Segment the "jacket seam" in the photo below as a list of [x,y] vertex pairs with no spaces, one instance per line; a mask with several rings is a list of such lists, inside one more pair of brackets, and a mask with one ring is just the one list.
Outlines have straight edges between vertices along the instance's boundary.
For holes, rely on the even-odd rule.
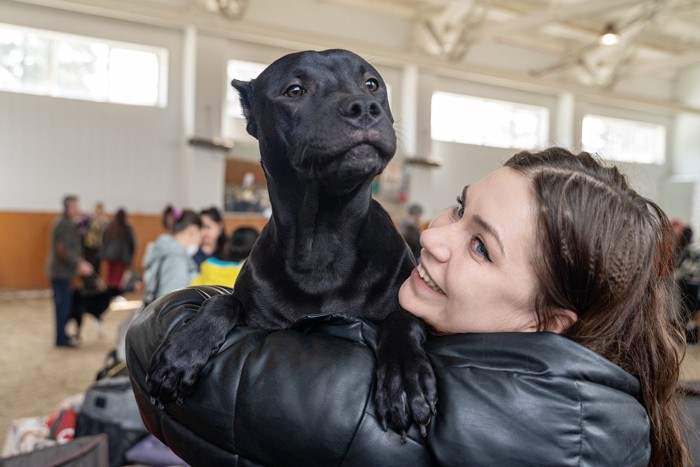
[[372,384],[368,393],[368,395],[365,399],[365,401],[362,413],[361,418],[357,424],[350,440],[347,447],[344,452],[340,461],[339,466],[346,465],[346,459],[348,455],[354,444],[354,440],[355,440],[363,424],[366,420],[369,415],[368,412],[368,405],[374,393],[375,384]]
[[232,424],[233,436],[232,446],[235,454],[241,457],[240,450],[237,445],[238,436],[235,436],[238,432],[237,414],[240,401],[239,394],[243,378],[249,366],[250,356],[252,352],[259,348],[265,338],[256,334],[247,344],[247,347],[239,376],[236,380],[235,387],[233,391],[234,401],[233,407],[234,411],[233,416],[234,419]]
[[573,382],[576,389],[577,398],[579,406],[579,446],[578,465],[582,467],[583,459],[583,438],[584,434],[583,423],[584,425],[583,416],[583,404],[580,391],[579,380]]

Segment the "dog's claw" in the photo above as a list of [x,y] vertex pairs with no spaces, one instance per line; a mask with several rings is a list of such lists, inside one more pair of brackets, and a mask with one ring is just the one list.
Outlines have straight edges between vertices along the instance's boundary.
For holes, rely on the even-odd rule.
[[423,347],[428,332],[422,322],[404,310],[388,314],[383,323],[377,349],[377,357],[375,406],[380,418],[386,418],[393,429],[400,433],[405,443],[406,433],[413,424],[424,438],[427,434],[427,428],[436,412],[437,395],[435,374],[430,360]]
[[421,437],[426,438],[427,436],[427,424],[421,424],[419,425]]
[[402,430],[401,433],[401,443],[404,444],[407,442],[407,432],[404,430]]

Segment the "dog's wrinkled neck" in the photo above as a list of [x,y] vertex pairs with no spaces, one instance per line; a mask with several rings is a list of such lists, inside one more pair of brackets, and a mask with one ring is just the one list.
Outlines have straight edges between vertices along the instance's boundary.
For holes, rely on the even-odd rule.
[[[332,286],[331,282],[342,281],[354,269],[357,256],[354,252],[355,245],[369,213],[371,201],[371,180],[342,196],[330,196],[319,182],[308,182],[304,184],[294,201],[288,198],[284,200],[284,205],[291,202],[298,203],[291,212],[295,212],[294,219],[278,220],[282,225],[275,225],[281,234],[279,238],[291,243],[290,248],[285,249],[289,255],[285,260],[285,267],[290,274],[302,274],[317,277],[317,281],[305,281],[306,283],[323,282],[325,286]],[[276,211],[290,212],[288,205]],[[273,204],[273,213],[277,210]]]

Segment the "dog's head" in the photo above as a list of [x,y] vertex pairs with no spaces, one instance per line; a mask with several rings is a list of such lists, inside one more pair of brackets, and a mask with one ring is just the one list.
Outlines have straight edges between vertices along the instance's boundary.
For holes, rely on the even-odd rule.
[[259,140],[263,164],[266,168],[291,166],[301,180],[318,180],[331,191],[346,192],[370,180],[384,169],[396,150],[396,139],[385,83],[375,68],[356,54],[343,50],[328,50],[321,52],[309,51],[290,54],[275,61],[254,80],[247,82],[233,80],[232,85],[238,90],[246,119],[248,132]]

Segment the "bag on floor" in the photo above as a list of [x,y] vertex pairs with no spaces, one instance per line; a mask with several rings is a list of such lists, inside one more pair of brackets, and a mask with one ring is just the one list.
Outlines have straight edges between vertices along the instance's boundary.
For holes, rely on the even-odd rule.
[[102,378],[89,387],[85,394],[85,398],[76,422],[75,437],[105,433],[108,437],[109,463],[111,467],[116,467],[126,463],[124,456],[125,452],[148,434],[143,424],[132,390],[129,376],[118,376]]
[[30,452],[11,457],[0,459],[0,467],[104,467],[108,466],[107,440],[104,434],[82,438],[63,444],[48,447],[40,448]]

